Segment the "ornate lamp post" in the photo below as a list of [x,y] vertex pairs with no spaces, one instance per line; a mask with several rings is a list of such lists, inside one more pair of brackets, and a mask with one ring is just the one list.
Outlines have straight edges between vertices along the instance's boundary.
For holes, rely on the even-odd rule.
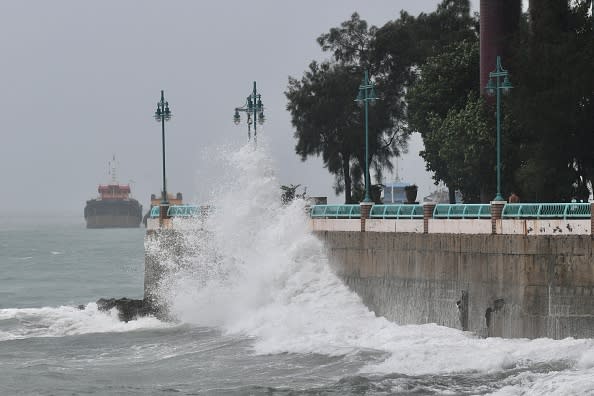
[[264,107],[261,99],[261,95],[257,92],[255,80],[253,83],[253,91],[246,99],[246,103],[241,107],[236,107],[233,119],[236,126],[240,123],[240,116],[239,112],[244,112],[247,114],[248,136],[248,142],[251,138],[251,129],[252,123],[254,128],[254,143],[257,143],[257,122],[261,125],[265,122]]
[[157,104],[157,108],[155,112],[154,117],[156,121],[161,123],[162,129],[162,173],[163,183],[161,205],[161,214],[160,218],[164,218],[163,211],[164,208],[167,213],[168,199],[166,184],[165,157],[165,121],[169,121],[172,116],[168,103],[164,98],[164,92],[165,91],[161,90],[161,99]]
[[368,102],[378,100],[375,89],[375,84],[369,80],[368,72],[366,69],[362,83],[359,87],[359,91],[356,101],[364,105],[365,121],[365,197],[363,202],[369,203],[373,202],[370,196],[369,186],[369,159],[368,124]]
[[[501,63],[501,57],[497,55],[496,62],[496,69],[492,72],[489,73],[489,80],[486,89],[487,95],[492,95],[496,94],[496,125],[497,137],[496,141],[497,163],[497,191],[496,196],[492,201],[505,201],[501,193],[501,142],[500,99],[500,90],[507,94],[511,88],[513,88],[508,76],[508,71],[502,68]],[[503,81],[501,81],[501,77],[504,77]]]

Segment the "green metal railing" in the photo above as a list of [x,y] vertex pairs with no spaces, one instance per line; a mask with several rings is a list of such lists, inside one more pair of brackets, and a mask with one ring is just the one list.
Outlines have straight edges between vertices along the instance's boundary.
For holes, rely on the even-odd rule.
[[168,208],[167,216],[172,217],[194,217],[200,214],[200,207],[196,205],[173,205]]
[[[504,206],[501,218],[553,218],[564,219],[581,218],[585,219],[591,217],[591,208],[590,203],[517,203],[519,204],[509,203]],[[432,218],[441,219],[491,219],[491,205],[487,204],[438,204],[434,207]],[[416,204],[387,204],[373,206],[370,213],[370,218],[393,219],[423,219],[423,206]],[[360,217],[360,204],[352,204],[348,205],[315,205],[310,208],[310,218],[331,218],[335,219],[344,218],[352,219]],[[151,217],[158,217],[158,206],[151,211]],[[177,216],[189,216],[194,215],[177,214]]]
[[310,214],[311,218],[347,218],[349,219],[360,218],[360,204],[349,204],[347,205],[313,205],[310,210]]
[[[201,214],[201,210],[200,206],[196,205],[170,205],[167,212],[168,217],[195,217]],[[159,216],[160,206],[152,206],[150,213],[150,218],[158,218]]]
[[414,204],[386,204],[384,205],[374,205],[371,210],[370,214],[370,218],[393,219],[423,219],[423,209],[422,205]]
[[590,218],[591,214],[590,203],[543,203],[539,204],[527,203],[520,203],[518,204],[506,204],[503,210],[502,217],[505,218],[534,218],[538,219],[547,218],[560,218],[564,219],[571,218]]
[[491,218],[491,206],[488,204],[437,204],[434,209],[433,214],[433,218],[444,218],[448,219],[453,218],[472,219]]
[[159,216],[159,209],[160,209],[158,205],[157,206],[153,206],[150,211],[150,217],[153,218],[158,218]]

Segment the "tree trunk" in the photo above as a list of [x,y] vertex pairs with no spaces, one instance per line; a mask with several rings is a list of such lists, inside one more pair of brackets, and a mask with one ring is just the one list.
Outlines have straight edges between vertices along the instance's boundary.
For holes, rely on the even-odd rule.
[[489,203],[494,195],[494,193],[492,193],[490,188],[486,187],[485,185],[481,185],[480,187],[479,194],[479,201],[484,204]]
[[344,181],[345,200],[345,204],[352,204],[352,199],[351,188],[352,186],[350,172],[350,158],[349,154],[343,153],[342,158],[342,162]]
[[452,204],[456,204],[456,198],[455,189],[452,188],[448,186],[449,203]]

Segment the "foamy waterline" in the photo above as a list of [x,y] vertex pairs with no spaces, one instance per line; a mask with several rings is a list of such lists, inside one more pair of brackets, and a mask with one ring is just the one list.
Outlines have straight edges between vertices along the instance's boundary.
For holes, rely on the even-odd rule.
[[100,311],[95,303],[89,303],[82,309],[72,306],[32,308],[16,308],[0,309],[0,341],[38,337],[60,337],[92,333],[124,332],[143,329],[165,328],[173,325],[163,322],[153,317],[144,317],[128,322],[123,322],[119,320],[116,308],[106,312]]

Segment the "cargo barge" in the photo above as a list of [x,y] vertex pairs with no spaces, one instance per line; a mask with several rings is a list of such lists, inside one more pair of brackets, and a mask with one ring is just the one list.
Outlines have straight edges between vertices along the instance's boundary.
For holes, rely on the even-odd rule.
[[131,189],[129,185],[123,185],[118,183],[116,179],[115,166],[115,157],[110,170],[112,178],[111,183],[106,185],[99,185],[98,190],[99,196],[86,202],[84,213],[87,228],[138,228],[142,220],[142,205],[135,199],[130,197]]

